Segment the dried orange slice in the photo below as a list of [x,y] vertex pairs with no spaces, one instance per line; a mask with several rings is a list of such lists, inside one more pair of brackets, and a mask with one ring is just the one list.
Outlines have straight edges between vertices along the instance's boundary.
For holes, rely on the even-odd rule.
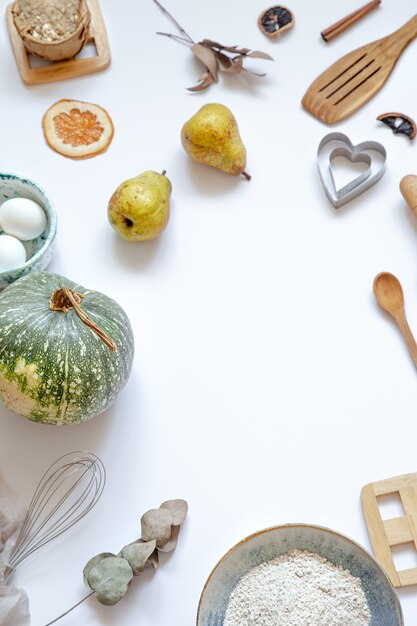
[[113,123],[107,111],[98,105],[74,100],[63,99],[51,106],[44,115],[42,124],[45,137],[48,144],[52,149],[67,157],[78,159],[94,156],[106,150],[112,140],[114,132]]

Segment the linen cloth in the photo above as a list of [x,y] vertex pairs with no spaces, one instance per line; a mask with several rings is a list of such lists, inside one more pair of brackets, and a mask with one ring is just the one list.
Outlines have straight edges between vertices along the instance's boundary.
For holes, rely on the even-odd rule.
[[29,604],[28,597],[25,591],[16,587],[11,584],[11,578],[13,574],[8,575],[7,563],[12,550],[15,544],[26,514],[26,510],[19,498],[4,480],[0,471],[0,626],[30,626]]

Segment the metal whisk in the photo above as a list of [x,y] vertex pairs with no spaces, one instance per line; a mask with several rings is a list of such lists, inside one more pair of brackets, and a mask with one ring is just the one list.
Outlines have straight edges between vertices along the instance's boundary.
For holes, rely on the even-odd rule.
[[88,452],[72,452],[62,456],[50,466],[41,479],[34,494],[15,545],[9,558],[8,567],[9,574],[26,558],[40,548],[65,532],[80,520],[92,509],[99,499],[105,486],[106,474],[103,462],[95,455]]

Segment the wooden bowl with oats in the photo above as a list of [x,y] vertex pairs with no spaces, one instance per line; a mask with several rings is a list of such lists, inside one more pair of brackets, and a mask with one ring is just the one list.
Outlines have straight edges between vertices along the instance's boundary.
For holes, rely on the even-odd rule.
[[12,9],[14,23],[25,47],[29,53],[49,61],[59,61],[72,58],[78,54],[87,40],[90,20],[90,14],[86,0],[51,0],[47,2],[43,0],[15,0]]

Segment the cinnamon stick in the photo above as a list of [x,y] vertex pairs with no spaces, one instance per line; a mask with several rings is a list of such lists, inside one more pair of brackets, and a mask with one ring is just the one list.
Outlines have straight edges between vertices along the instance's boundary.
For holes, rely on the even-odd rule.
[[376,8],[381,2],[381,0],[372,0],[372,1],[348,15],[329,27],[322,31],[321,34],[322,38],[327,42],[331,41],[334,38],[355,23],[372,10]]

